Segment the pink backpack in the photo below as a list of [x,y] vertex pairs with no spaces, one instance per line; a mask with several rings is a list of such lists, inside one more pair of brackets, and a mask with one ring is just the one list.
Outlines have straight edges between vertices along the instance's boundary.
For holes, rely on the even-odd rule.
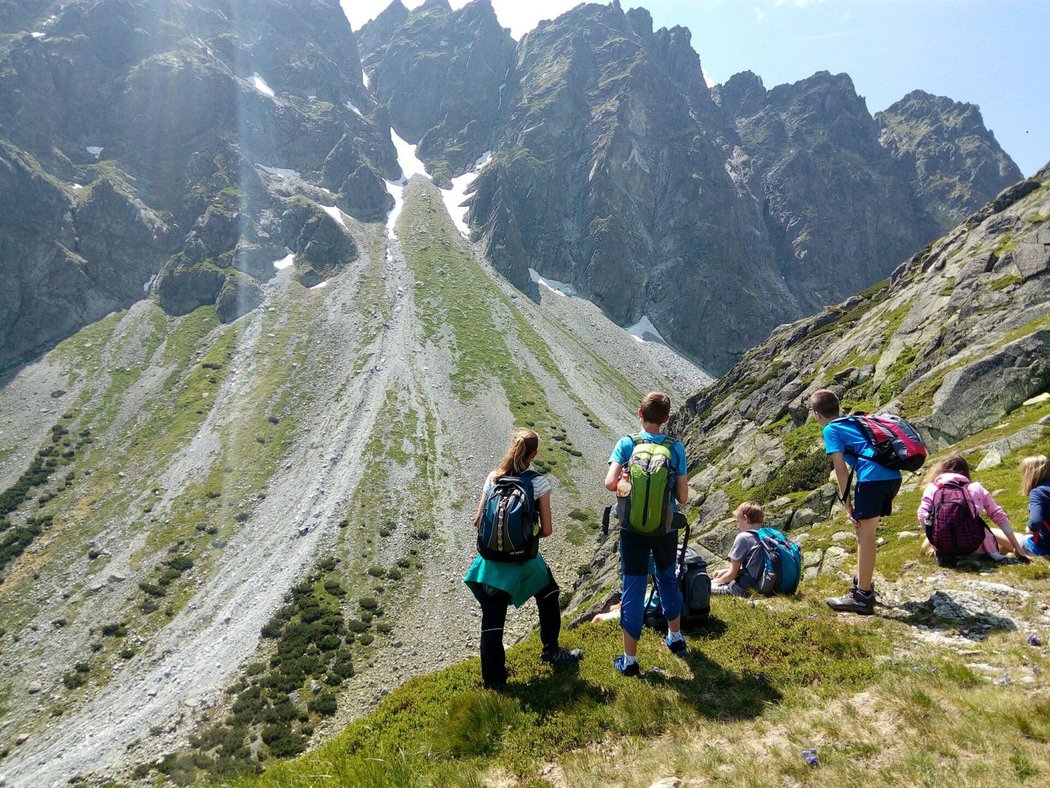
[[935,482],[936,488],[926,526],[926,535],[937,554],[938,558],[957,558],[973,554],[982,544],[988,529],[967,489],[967,483],[959,479],[952,479],[945,482]]

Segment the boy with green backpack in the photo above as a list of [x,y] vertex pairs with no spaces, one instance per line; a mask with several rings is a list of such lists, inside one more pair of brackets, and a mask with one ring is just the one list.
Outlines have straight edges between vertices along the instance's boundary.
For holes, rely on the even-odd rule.
[[617,493],[616,513],[620,523],[619,547],[623,581],[620,618],[625,652],[614,661],[615,668],[626,677],[641,674],[637,659],[637,645],[643,628],[644,600],[651,554],[656,570],[654,574],[664,615],[668,623],[668,632],[665,642],[672,653],[684,657],[688,648],[680,629],[682,597],[676,578],[675,565],[677,534],[675,501],[685,503],[688,497],[688,482],[685,450],[681,443],[663,433],[662,428],[670,416],[671,404],[668,395],[652,391],[643,398],[638,414],[642,431],[621,439],[611,453],[605,487]]

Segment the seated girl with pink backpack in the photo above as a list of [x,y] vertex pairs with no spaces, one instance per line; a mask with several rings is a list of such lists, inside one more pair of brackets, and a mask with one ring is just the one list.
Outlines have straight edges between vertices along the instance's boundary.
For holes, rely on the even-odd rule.
[[[1000,561],[1006,553],[1014,553],[1019,560],[1026,563],[1030,560],[1013,531],[1006,513],[980,483],[971,481],[969,464],[961,454],[952,454],[934,465],[926,478],[927,483],[918,511],[918,520],[925,528],[927,538],[922,545],[925,555],[935,555],[941,565],[953,565],[959,558],[986,556]],[[986,514],[1000,528],[990,528],[983,518]]]

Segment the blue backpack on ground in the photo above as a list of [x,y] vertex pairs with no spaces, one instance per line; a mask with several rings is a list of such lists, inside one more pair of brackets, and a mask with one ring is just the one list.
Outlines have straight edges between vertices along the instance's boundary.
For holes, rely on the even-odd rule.
[[478,531],[478,552],[483,558],[499,562],[523,563],[537,556],[539,543],[539,518],[536,506],[532,481],[538,474],[534,471],[527,471],[519,476],[502,476],[495,479],[482,507],[476,524]]
[[758,593],[768,596],[775,594],[794,594],[797,590],[802,574],[802,555],[800,546],[789,539],[777,529],[766,527],[749,532],[755,535],[759,543],[757,549],[763,550],[764,562],[762,574],[755,588]]

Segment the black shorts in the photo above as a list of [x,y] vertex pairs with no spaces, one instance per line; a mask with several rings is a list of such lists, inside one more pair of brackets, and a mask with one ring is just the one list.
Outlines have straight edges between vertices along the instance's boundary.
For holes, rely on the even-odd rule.
[[858,482],[855,486],[853,501],[854,510],[853,516],[856,521],[880,517],[889,516],[892,512],[892,503],[901,486],[901,479]]
[[656,568],[661,571],[675,564],[678,533],[674,530],[656,537],[641,534],[625,529],[620,529],[620,548],[623,575],[632,576],[647,576],[649,572],[649,556],[651,551]]

